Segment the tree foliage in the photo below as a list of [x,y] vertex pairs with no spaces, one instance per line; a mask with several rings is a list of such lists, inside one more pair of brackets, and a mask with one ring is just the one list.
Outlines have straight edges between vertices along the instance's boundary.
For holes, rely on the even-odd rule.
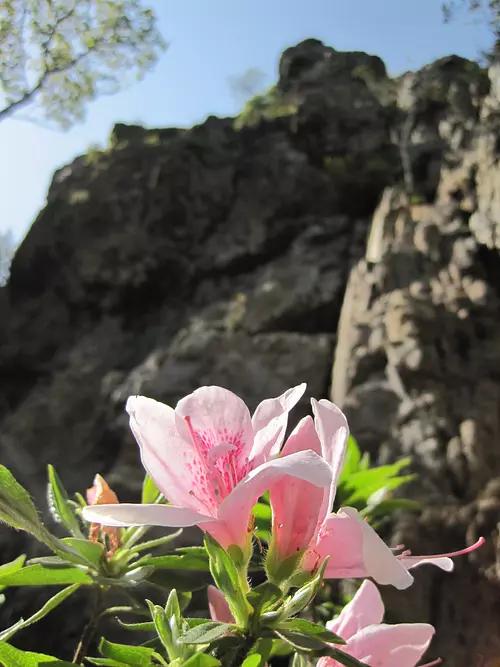
[[267,77],[265,73],[260,68],[248,68],[243,74],[236,76],[232,76],[228,78],[228,81],[231,92],[238,102],[242,100],[246,102],[248,99],[262,93],[264,87],[264,83]]
[[493,34],[494,42],[491,49],[484,54],[488,60],[500,57],[500,0],[449,0],[442,4],[443,14],[446,22],[452,20],[461,9],[466,9],[473,14],[483,18],[488,24]]
[[166,46],[158,30],[156,17],[152,10],[143,6],[140,0],[0,0],[0,119],[4,119],[29,105],[35,110],[35,119],[46,118],[65,128],[84,117],[86,103],[100,95],[114,93],[123,85],[142,76],[156,61]]

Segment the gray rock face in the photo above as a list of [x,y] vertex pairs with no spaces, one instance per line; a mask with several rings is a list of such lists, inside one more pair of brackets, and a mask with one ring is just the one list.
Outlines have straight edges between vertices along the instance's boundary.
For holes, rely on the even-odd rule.
[[[419,519],[401,516],[394,530],[394,543],[404,543],[416,553],[440,553],[474,541],[482,534],[488,539],[484,549],[456,562],[456,576],[426,570],[417,573],[418,585],[401,595],[387,590],[390,616],[410,621],[427,620],[439,629],[431,651],[459,667],[498,657],[499,594],[500,448],[500,259],[497,242],[499,178],[498,113],[472,123],[470,113],[450,120],[447,106],[428,124],[427,134],[447,128],[441,138],[445,148],[436,180],[435,195],[416,205],[399,187],[386,190],[372,220],[365,257],[352,269],[342,307],[333,372],[331,398],[343,407],[361,444],[384,462],[409,454],[419,478],[410,489],[412,497],[424,503],[426,508]],[[457,113],[450,101],[451,116]]]
[[[331,396],[345,408],[360,444],[382,462],[408,453],[420,477],[408,492],[428,505],[423,515],[398,518],[393,539],[423,553],[454,549],[484,533],[489,543],[478,553],[457,563],[457,575],[418,571],[419,585],[401,595],[386,590],[391,619],[431,620],[439,631],[434,650],[456,667],[469,667],[476,653],[499,655],[493,641],[499,621],[496,525],[500,518],[500,375],[500,300],[498,131],[500,114],[494,84],[475,64],[453,56],[395,81],[388,79],[381,59],[362,53],[340,53],[314,39],[286,50],[280,62],[276,93],[289,107],[236,130],[231,119],[212,118],[190,130],[147,130],[134,126],[116,125],[109,149],[83,156],[55,174],[46,203],[13,261],[10,283],[1,290],[0,311],[9,315],[0,334],[0,456],[43,505],[46,463],[52,462],[71,491],[86,489],[96,472],[104,474],[123,500],[135,500],[143,474],[123,406],[129,394],[141,393],[172,404],[201,384],[220,384],[240,394],[251,406],[302,381],[308,382],[308,396]],[[74,624],[66,624],[61,637],[35,629],[24,641],[48,652],[74,644]],[[20,547],[9,532],[1,532],[3,555]],[[414,189],[408,196],[398,184],[409,170]],[[305,399],[296,412],[297,419],[308,409]]]

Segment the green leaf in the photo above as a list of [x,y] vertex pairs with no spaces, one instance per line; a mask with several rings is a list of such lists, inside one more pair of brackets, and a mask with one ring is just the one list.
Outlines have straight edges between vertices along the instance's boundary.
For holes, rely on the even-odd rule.
[[324,642],[314,637],[301,633],[288,630],[281,630],[275,629],[274,632],[278,637],[287,643],[296,650],[302,652],[314,652],[323,651],[328,645]]
[[380,517],[384,517],[389,515],[396,510],[401,509],[411,511],[418,511],[422,510],[422,504],[417,501],[406,499],[401,499],[392,499],[384,500],[375,505],[367,507],[360,511],[360,515],[364,517],[366,516],[371,519]]
[[260,667],[261,665],[261,658],[260,654],[252,654],[254,655],[249,655],[243,662],[241,666],[242,667]]
[[[247,659],[252,659],[251,663],[256,667],[266,667],[275,641],[270,638],[260,638],[255,643],[248,654]],[[246,660],[245,662],[242,664],[246,664]]]
[[86,657],[85,660],[90,663],[95,665],[107,667],[129,667],[129,663],[126,663],[108,658],[92,658]]
[[[159,638],[166,650],[170,661],[180,657],[177,644],[177,636],[173,637],[173,632],[167,620],[166,614],[164,609],[157,605],[148,602],[153,620],[153,625],[157,633]],[[177,623],[175,628],[178,628]]]
[[183,644],[208,644],[217,639],[229,633],[230,634],[238,629],[234,624],[221,623],[214,621],[202,624],[189,630],[180,637],[179,641]]
[[39,563],[2,576],[0,574],[0,586],[29,586],[52,585],[85,584],[92,584],[93,580],[84,570],[70,566],[62,567],[45,567]]
[[0,565],[0,577],[13,573],[22,568],[24,564],[26,559],[26,555],[21,555],[14,560],[7,563]]
[[127,623],[123,621],[117,617],[116,620],[119,625],[123,628],[132,631],[136,631],[155,632],[155,626],[154,622],[147,622]]
[[231,610],[233,616],[238,624],[245,627],[248,621],[249,610],[249,606],[242,588],[239,573],[233,560],[228,554],[219,544],[219,543],[206,532],[204,541],[209,557],[210,571],[218,589],[225,595]]
[[324,654],[332,657],[340,663],[348,667],[369,667],[369,666],[353,657],[340,650],[333,647],[329,647],[327,653]]
[[[17,571],[22,568],[26,559],[26,555],[21,555],[14,560],[10,562],[4,564],[0,566],[0,577],[4,575],[10,574]],[[4,590],[5,585],[0,585],[0,591]],[[4,600],[3,598],[2,604]]]
[[405,458],[393,464],[380,466],[367,470],[360,471],[349,476],[346,485],[350,493],[344,503],[348,505],[356,503],[358,501],[366,501],[375,491],[387,486],[387,490],[391,490],[414,478],[414,475],[401,476],[397,476],[401,469],[409,465],[411,459]]
[[123,644],[111,643],[102,637],[99,647],[100,652],[103,656],[126,664],[135,667],[149,666],[155,649],[145,647],[131,646]]
[[41,609],[26,620],[21,619],[9,628],[0,633],[0,642],[6,641],[20,630],[25,628],[35,623],[44,617],[71,595],[80,587],[77,583],[60,591],[46,602]]
[[151,557],[147,556],[136,562],[142,565],[153,566],[157,569],[176,570],[209,571],[209,563],[207,557],[203,558],[196,554],[188,554],[176,555],[172,554],[170,555]]
[[201,558],[204,559],[208,562],[208,554],[206,548],[203,546],[188,546],[186,547],[178,547],[175,551],[175,553],[178,553],[192,555],[196,555]]
[[296,590],[292,596],[286,600],[282,608],[282,613],[285,618],[294,616],[308,606],[316,595],[319,589],[322,584],[325,570],[328,563],[329,557],[326,557],[315,576],[305,583],[300,589]]
[[130,552],[137,553],[141,551],[147,550],[170,543],[178,537],[184,532],[182,528],[172,533],[160,538],[149,540],[150,541],[141,542],[130,548]]
[[254,610],[254,614],[259,617],[264,610],[283,598],[283,594],[280,588],[270,582],[264,582],[251,590],[247,596],[247,600],[252,606]]
[[44,531],[43,527],[41,523],[36,509],[28,493],[17,481],[9,470],[4,466],[0,464],[0,520],[17,529],[25,530],[36,537]]
[[5,466],[0,465],[0,520],[17,529],[24,530],[48,546],[51,550],[67,559],[80,564],[87,564],[77,552],[50,533],[41,522],[36,509],[28,493],[16,480]]
[[49,510],[57,522],[63,524],[72,535],[78,538],[84,537],[81,531],[79,522],[70,503],[68,495],[62,483],[53,466],[49,464],[48,469],[49,481],[47,490]]
[[345,453],[341,474],[339,478],[339,482],[343,481],[351,475],[359,470],[359,466],[361,459],[361,454],[360,449],[355,439],[351,434],[349,436]]
[[197,653],[183,663],[182,667],[220,667],[221,662],[214,657],[205,653]]
[[146,475],[143,482],[142,491],[141,504],[152,504],[156,502],[162,494],[161,493],[149,475]]
[[86,539],[70,538],[63,538],[62,542],[67,544],[80,554],[86,560],[91,564],[99,568],[102,562],[105,550],[104,545],[98,542],[92,542]]
[[295,618],[281,622],[277,628],[280,631],[291,631],[317,638],[324,642],[338,644],[345,644],[345,641],[340,637],[319,624],[313,623],[305,619]]
[[62,661],[55,657],[48,655],[38,653],[23,651],[12,646],[5,642],[0,642],[0,664],[4,667],[42,667],[50,664],[51,667],[75,667],[72,663]]

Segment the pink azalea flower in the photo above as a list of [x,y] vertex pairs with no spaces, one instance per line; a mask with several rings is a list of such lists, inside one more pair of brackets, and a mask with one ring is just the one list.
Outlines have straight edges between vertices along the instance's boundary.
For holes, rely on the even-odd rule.
[[[344,639],[346,643],[341,650],[371,667],[414,667],[428,648],[435,631],[432,625],[422,623],[391,625],[383,624],[384,606],[379,591],[373,583],[367,580],[362,585],[354,597],[337,618],[327,623],[327,628]],[[317,667],[340,667],[341,663],[330,657],[323,657],[317,662]]]
[[295,553],[306,552],[302,565],[305,570],[313,570],[324,561],[326,556],[330,556],[325,572],[325,578],[358,578],[371,577],[381,584],[391,584],[400,589],[408,588],[414,580],[408,570],[426,563],[435,565],[446,571],[454,569],[451,557],[469,553],[483,544],[483,537],[470,547],[453,553],[431,556],[412,556],[408,550],[400,553],[387,547],[370,525],[359,516],[357,510],[347,507],[334,514],[330,513],[334,501],[338,479],[342,467],[349,431],[346,418],[337,406],[324,399],[318,402],[313,399],[314,424],[310,417],[302,421],[286,443],[282,453],[295,455],[304,450],[311,450],[321,455],[332,468],[332,484],[329,490],[313,487],[307,480],[284,478],[275,482],[270,489],[270,497],[273,514],[273,534],[268,559],[272,565]]
[[315,420],[308,416],[301,421],[288,439],[283,449],[283,455],[291,455],[306,450],[312,450],[325,459],[332,469],[332,483],[328,489],[314,487],[306,481],[298,479],[282,479],[274,483],[270,489],[270,499],[273,512],[273,542],[271,549],[274,558],[280,561],[307,548],[318,531],[320,525],[333,504],[337,481],[341,471],[349,430],[346,418],[334,404],[324,400],[317,402],[312,398],[312,404]]
[[251,417],[246,404],[232,392],[216,386],[202,387],[179,401],[175,409],[151,399],[139,396],[129,398],[126,408],[130,416],[130,426],[139,445],[143,465],[159,489],[171,504],[142,505],[138,504],[102,505],[83,508],[84,519],[110,526],[157,525],[175,527],[198,525],[212,535],[224,548],[234,543],[248,553],[251,509],[259,497],[275,482],[285,476],[297,477],[308,481],[311,486],[330,487],[332,472],[328,463],[315,452],[303,449],[291,455],[278,457],[284,439],[289,411],[299,400],[306,389],[303,384],[287,391],[280,397],[263,401]]

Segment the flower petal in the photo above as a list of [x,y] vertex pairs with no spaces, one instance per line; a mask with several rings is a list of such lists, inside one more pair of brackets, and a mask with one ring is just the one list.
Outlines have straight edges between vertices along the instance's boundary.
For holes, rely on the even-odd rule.
[[372,527],[360,517],[356,509],[347,507],[341,509],[339,514],[343,513],[349,517],[360,529],[362,536],[362,552],[363,562],[369,575],[381,584],[391,584],[400,589],[404,589],[412,584],[413,578],[401,562],[387,546]]
[[404,566],[394,555],[368,523],[362,520],[356,510],[352,508],[343,508],[336,514],[330,514],[321,526],[316,543],[312,546],[306,560],[306,567],[313,568],[328,555],[330,556],[325,573],[325,578],[354,578],[371,577],[381,584],[391,584],[400,589],[407,588],[413,582],[413,578]]
[[316,429],[321,443],[322,455],[332,468],[333,472],[333,477],[329,497],[324,506],[321,520],[323,520],[332,509],[335,496],[338,479],[342,469],[349,433],[349,428],[347,420],[342,411],[333,403],[325,399],[318,401],[311,399],[312,407],[315,418]]
[[212,585],[208,585],[207,591],[210,614],[212,620],[231,624],[236,623],[225,596],[217,588]]
[[167,499],[175,505],[188,508],[196,512],[209,513],[210,501],[204,498],[199,483],[204,471],[204,463],[194,448],[190,438],[186,440],[179,434],[175,420],[175,411],[169,406],[142,396],[131,396],[127,402],[126,409],[130,416],[130,427],[139,445],[143,466]]
[[329,465],[313,451],[305,451],[278,458],[263,464],[250,472],[235,488],[232,492],[221,504],[219,508],[218,518],[226,523],[234,538],[234,544],[241,545],[245,543],[248,523],[250,517],[251,509],[259,497],[269,489],[271,485],[286,475],[307,481],[319,487],[324,488],[328,487],[331,481],[331,470]]
[[[322,488],[303,480],[294,477],[286,476],[275,482],[270,488],[270,502],[273,514],[273,551],[276,550],[275,557],[280,561],[293,554],[307,548],[317,529],[318,523],[318,518],[323,502],[324,497],[329,495],[329,489]],[[282,457],[301,451],[312,450],[320,454],[320,444],[312,418],[308,416],[303,419],[289,437],[282,451]]]
[[368,626],[348,640],[344,650],[351,655],[361,661],[369,664],[373,667],[414,667],[427,649],[435,632],[432,625],[420,623],[409,624],[388,625],[384,624]]
[[365,580],[353,598],[343,609],[340,615],[335,619],[326,624],[326,628],[347,640],[367,626],[381,623],[384,615],[384,607],[381,596],[375,584],[369,580]]
[[202,455],[208,455],[211,450],[221,445],[232,445],[235,449],[228,455],[233,459],[238,470],[244,469],[243,476],[246,472],[246,468],[253,442],[253,429],[248,408],[241,398],[229,390],[216,386],[206,386],[198,389],[191,394],[180,400],[176,407],[176,413],[185,420],[189,420],[189,425],[197,447]]
[[140,526],[145,525],[175,527],[187,527],[213,521],[212,517],[202,515],[190,509],[168,505],[154,504],[132,504],[123,503],[119,504],[87,506],[81,511],[85,520],[107,526]]
[[306,390],[306,383],[301,384],[288,390],[278,397],[264,400],[258,405],[252,418],[252,423],[254,431],[254,443],[250,458],[252,462],[252,468],[265,462],[270,458],[274,458],[278,455],[285,436],[288,419],[288,414],[301,398]]

